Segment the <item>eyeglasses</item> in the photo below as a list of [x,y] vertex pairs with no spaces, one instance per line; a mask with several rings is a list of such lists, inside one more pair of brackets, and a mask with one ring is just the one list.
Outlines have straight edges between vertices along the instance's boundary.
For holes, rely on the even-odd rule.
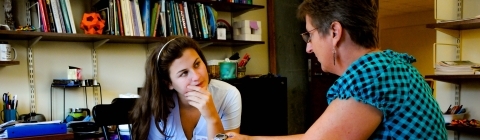
[[308,43],[312,40],[311,39],[310,36],[311,38],[311,32],[317,29],[316,27],[315,29],[313,29],[309,31],[305,32],[301,34],[300,34],[305,42]]

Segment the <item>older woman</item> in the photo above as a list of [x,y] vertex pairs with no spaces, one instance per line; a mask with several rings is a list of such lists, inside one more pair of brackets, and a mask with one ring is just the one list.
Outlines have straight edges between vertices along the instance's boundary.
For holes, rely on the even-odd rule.
[[227,134],[233,139],[330,139],[447,139],[446,130],[441,111],[436,101],[432,96],[432,91],[416,68],[410,64],[416,61],[412,56],[388,50],[382,51],[377,44],[378,40],[376,35],[377,21],[377,8],[375,2],[368,0],[304,0],[298,9],[298,16],[306,21],[306,32],[301,35],[307,43],[306,53],[314,53],[321,64],[323,70],[340,76],[327,93],[327,98],[329,105],[326,110],[316,122],[310,127],[306,133],[292,136],[264,137],[259,136],[253,137],[232,133]]

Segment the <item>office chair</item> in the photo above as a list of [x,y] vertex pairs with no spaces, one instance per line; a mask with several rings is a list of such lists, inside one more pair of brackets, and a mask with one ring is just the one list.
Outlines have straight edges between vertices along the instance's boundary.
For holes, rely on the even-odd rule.
[[[94,106],[92,111],[93,117],[95,121],[95,124],[102,127],[103,135],[104,133],[105,140],[109,140],[109,138],[107,126],[111,126],[112,125],[116,126],[116,131],[120,140],[121,140],[120,130],[119,130],[118,126],[123,124],[127,124],[129,128],[129,132],[131,129],[129,118],[129,113],[135,104],[136,98],[115,98],[112,102],[111,104],[101,104]],[[131,135],[130,133],[130,137],[131,139]]]

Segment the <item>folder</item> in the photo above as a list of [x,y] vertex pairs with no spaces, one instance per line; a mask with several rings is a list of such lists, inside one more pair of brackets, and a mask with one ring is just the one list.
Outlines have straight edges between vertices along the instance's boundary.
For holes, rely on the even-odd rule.
[[59,134],[63,134],[67,133],[67,131],[66,124],[60,123],[54,123],[50,124],[46,124],[28,125],[16,125],[5,128],[5,131],[0,134],[0,138],[17,138],[24,137],[39,136],[46,135]]

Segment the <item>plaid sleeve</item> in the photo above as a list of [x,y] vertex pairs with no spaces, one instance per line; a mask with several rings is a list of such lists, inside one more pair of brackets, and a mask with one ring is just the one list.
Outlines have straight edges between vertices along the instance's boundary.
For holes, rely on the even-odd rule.
[[408,87],[407,72],[405,65],[393,65],[387,60],[379,58],[373,55],[364,59],[361,59],[346,71],[345,74],[336,81],[327,94],[327,97],[329,104],[336,98],[344,100],[351,98],[353,98],[358,101],[371,105],[378,109],[385,115],[389,113],[393,110],[405,99],[405,95],[408,90],[403,90],[402,88]]

